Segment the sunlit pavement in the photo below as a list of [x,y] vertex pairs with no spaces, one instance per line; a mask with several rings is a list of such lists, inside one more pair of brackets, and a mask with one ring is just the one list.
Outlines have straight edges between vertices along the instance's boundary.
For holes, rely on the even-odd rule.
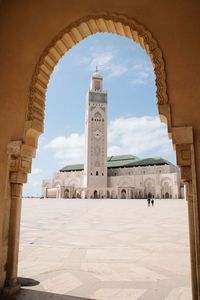
[[23,199],[21,238],[19,264],[19,276],[23,278],[30,278],[31,286],[22,289],[17,299],[34,299],[76,300],[80,299],[117,300],[191,300],[189,244],[187,210],[187,202],[183,200],[155,200],[155,207],[148,207],[146,200],[87,199],[83,200],[53,199]]

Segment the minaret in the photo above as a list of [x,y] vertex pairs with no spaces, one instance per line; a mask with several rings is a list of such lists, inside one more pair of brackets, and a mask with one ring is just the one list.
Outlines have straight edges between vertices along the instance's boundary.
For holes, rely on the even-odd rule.
[[103,91],[103,80],[102,76],[98,74],[98,70],[96,67],[96,72],[92,76],[90,84],[90,88],[86,96],[86,107],[85,130],[85,153],[84,176],[84,187],[107,187],[107,91]]

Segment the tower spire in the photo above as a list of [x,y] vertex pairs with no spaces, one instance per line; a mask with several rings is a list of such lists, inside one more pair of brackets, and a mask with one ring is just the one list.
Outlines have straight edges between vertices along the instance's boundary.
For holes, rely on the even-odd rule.
[[96,73],[93,73],[90,83],[90,88],[87,94],[86,99],[86,108],[85,137],[86,141],[85,152],[84,175],[84,186],[88,188],[107,187],[107,92],[103,90],[103,77],[98,73],[98,69],[96,65]]

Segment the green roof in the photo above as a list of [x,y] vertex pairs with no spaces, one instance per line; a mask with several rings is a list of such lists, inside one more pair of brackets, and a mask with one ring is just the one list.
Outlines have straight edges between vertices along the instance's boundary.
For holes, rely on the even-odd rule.
[[107,162],[114,161],[120,161],[129,160],[138,159],[138,157],[131,155],[122,155],[118,156],[113,156],[107,157]]
[[[132,167],[134,166],[138,167],[139,166],[158,165],[163,165],[165,164],[170,165],[174,165],[168,161],[164,159],[159,157],[153,158],[139,158],[135,156],[131,155],[122,155],[120,156],[111,156],[107,158],[107,164],[108,168],[128,167]],[[60,168],[60,172],[75,171],[80,171],[84,169],[84,164],[77,164],[75,165],[68,165],[61,169]]]
[[61,169],[60,168],[60,172],[67,171],[79,171],[84,169],[84,164],[76,164],[74,165],[68,165]]
[[141,158],[134,160],[134,161],[127,164],[125,165],[128,166],[139,166],[156,165],[161,165],[165,164],[169,165],[173,165],[173,164],[166,160],[162,158],[158,157],[154,158],[149,158],[139,159]]

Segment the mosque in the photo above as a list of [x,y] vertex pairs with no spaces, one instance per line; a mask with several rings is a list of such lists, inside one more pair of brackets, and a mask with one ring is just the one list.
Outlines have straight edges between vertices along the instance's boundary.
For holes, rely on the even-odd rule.
[[157,198],[183,198],[184,192],[180,177],[180,173],[178,168],[168,161],[160,157],[152,158],[141,158],[131,155],[124,155],[107,157],[107,91],[103,91],[103,79],[97,70],[91,77],[90,88],[86,96],[85,138],[85,159],[84,164],[68,165],[64,167],[58,172],[54,173],[52,179],[43,180],[42,187],[42,193],[45,198],[113,198],[127,199],[152,197]]

